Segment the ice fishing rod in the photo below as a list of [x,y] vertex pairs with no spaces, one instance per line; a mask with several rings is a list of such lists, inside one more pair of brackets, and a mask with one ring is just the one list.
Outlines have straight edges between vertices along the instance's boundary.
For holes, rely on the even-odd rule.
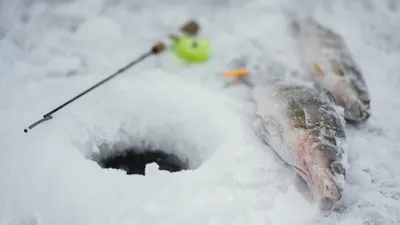
[[53,114],[71,103],[89,92],[103,84],[107,82],[118,75],[122,73],[131,67],[147,58],[152,55],[156,55],[159,54],[164,51],[165,47],[165,43],[159,42],[151,48],[151,50],[143,54],[128,64],[102,80],[84,91],[69,100],[47,113],[43,115],[43,118],[37,121],[24,130],[25,133],[42,123],[53,118],[52,115]]
[[[142,61],[152,55],[157,55],[161,53],[166,49],[166,45],[162,42],[158,42],[147,52],[143,54],[125,66],[119,69],[115,72],[94,85],[79,94],[62,104],[55,108],[49,112],[43,115],[43,118],[30,125],[28,128],[24,129],[24,132],[27,133],[27,132],[40,124],[53,118],[52,114],[60,110],[74,101],[91,91],[103,84],[107,82],[118,75],[122,73],[131,67]],[[190,35],[194,35],[198,33],[199,25],[194,21],[190,21],[181,26],[180,32]]]

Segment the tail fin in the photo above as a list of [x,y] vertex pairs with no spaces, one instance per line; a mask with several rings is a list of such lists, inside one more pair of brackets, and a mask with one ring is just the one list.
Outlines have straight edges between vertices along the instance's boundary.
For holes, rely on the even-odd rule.
[[292,5],[290,8],[284,5],[283,5],[281,9],[284,15],[286,15],[287,19],[288,19],[289,27],[290,30],[293,35],[297,35],[298,34],[300,30],[300,26],[298,22],[300,17],[298,12],[296,12]]
[[290,6],[286,5],[282,5],[281,8],[283,14],[287,16],[290,26],[290,31],[291,31],[293,35],[297,35],[299,32],[301,27],[300,26],[300,21],[304,20],[308,20],[313,18],[312,14],[313,8],[311,2],[303,1],[301,1],[301,5],[292,3]]

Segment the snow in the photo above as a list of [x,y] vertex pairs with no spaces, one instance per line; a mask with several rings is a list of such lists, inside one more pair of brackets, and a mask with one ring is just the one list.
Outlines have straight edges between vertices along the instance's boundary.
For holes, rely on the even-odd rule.
[[[248,1],[160,1],[94,0],[72,1],[22,1],[0,1],[0,113],[2,120],[0,146],[0,224],[58,225],[69,224],[175,224],[297,224],[399,224],[400,220],[399,119],[400,103],[398,99],[400,40],[397,30],[400,13],[388,7],[390,1],[331,1],[321,5],[314,1],[301,2],[252,0]],[[253,70],[275,61],[289,68],[298,68],[299,63],[293,52],[293,43],[285,31],[286,18],[282,12],[281,5],[304,11],[311,10],[320,22],[333,28],[342,34],[365,75],[371,94],[372,116],[367,123],[358,127],[347,126],[350,168],[346,193],[337,211],[321,212],[294,183],[294,172],[287,167],[255,136],[252,126],[255,108],[249,88],[241,85],[226,87],[222,73],[231,67],[231,62],[239,58],[245,58]],[[23,129],[50,110],[126,64],[145,51],[155,42],[176,31],[180,24],[191,18],[197,18],[202,25],[201,36],[211,39],[213,57],[207,64],[192,66],[185,65],[169,52],[143,62],[55,114],[53,119],[24,134]],[[122,145],[139,145],[142,140],[153,146],[163,146],[181,157],[188,158],[191,170],[172,174],[164,171],[156,172],[154,165],[146,166],[150,176],[125,175],[123,171],[101,168],[89,158],[97,152],[96,146],[102,143]]]

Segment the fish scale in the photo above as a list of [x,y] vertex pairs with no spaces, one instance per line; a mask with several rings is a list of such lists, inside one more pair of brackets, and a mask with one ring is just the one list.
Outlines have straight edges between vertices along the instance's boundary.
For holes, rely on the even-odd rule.
[[282,80],[276,80],[262,85],[255,85],[254,98],[257,104],[257,108],[259,116],[255,124],[255,129],[259,137],[286,163],[291,166],[306,182],[314,194],[316,200],[322,199],[322,202],[335,202],[340,198],[344,182],[341,180],[346,172],[347,158],[347,147],[341,144],[346,142],[346,136],[343,123],[330,101],[313,88],[304,86],[295,82],[291,82]]
[[347,121],[357,123],[362,122],[368,119],[370,115],[370,96],[366,82],[361,70],[354,59],[343,38],[336,32],[322,25],[312,18],[294,19],[292,22],[292,29],[294,36],[298,43],[300,57],[306,69],[313,76],[306,76],[312,80],[319,90],[323,91],[332,96],[331,100],[337,105],[344,108],[344,116]]

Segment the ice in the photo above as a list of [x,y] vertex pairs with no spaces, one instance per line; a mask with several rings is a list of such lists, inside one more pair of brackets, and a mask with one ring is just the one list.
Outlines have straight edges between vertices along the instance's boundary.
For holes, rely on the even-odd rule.
[[150,163],[146,165],[146,169],[145,172],[146,176],[152,176],[158,174],[159,168],[159,167],[157,163]]
[[[0,1],[0,115],[2,120],[0,146],[0,224],[60,225],[115,224],[202,224],[273,224],[340,224],[399,224],[400,220],[399,119],[399,38],[397,31],[399,12],[386,1],[329,1],[323,4],[318,1],[266,1],[258,0],[186,1],[136,0]],[[283,163],[256,136],[252,127],[255,111],[250,89],[242,84],[226,87],[223,72],[231,68],[230,63],[240,57],[247,59],[246,65],[254,71],[254,76],[268,75],[262,67],[273,60],[282,66],[297,70],[299,62],[294,53],[293,42],[286,31],[287,21],[281,6],[310,12],[322,23],[338,31],[344,38],[365,76],[371,92],[372,115],[368,123],[357,127],[347,126],[350,165],[345,195],[336,210],[322,213],[294,184],[294,172]],[[204,65],[186,66],[170,52],[146,60],[58,112],[48,121],[25,134],[23,129],[49,111],[128,63],[159,40],[165,40],[169,33],[176,32],[180,24],[192,18],[198,19],[202,27],[200,35],[212,41],[212,59]],[[100,144],[125,146],[138,145],[143,141],[155,147],[163,146],[166,150],[188,159],[190,170],[174,173],[159,171],[149,176],[127,175],[121,170],[100,168],[90,157],[110,149],[97,149]],[[74,76],[66,76],[72,71],[77,71]]]
[[76,75],[78,72],[80,68],[82,63],[80,59],[76,57],[59,57],[51,60],[47,65],[47,72],[49,76],[63,76]]

